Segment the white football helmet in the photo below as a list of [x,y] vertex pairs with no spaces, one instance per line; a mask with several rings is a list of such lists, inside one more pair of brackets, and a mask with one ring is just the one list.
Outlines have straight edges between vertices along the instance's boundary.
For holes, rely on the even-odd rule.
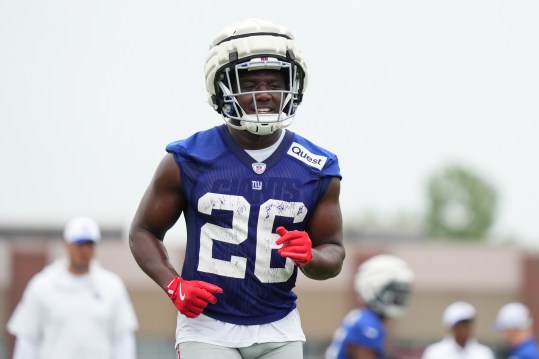
[[415,276],[407,263],[401,259],[392,255],[382,254],[370,258],[360,265],[355,276],[355,289],[364,303],[371,307],[376,312],[386,317],[398,317],[403,315],[408,308],[412,292],[412,287]]
[[[300,103],[307,84],[307,71],[305,62],[291,32],[282,26],[265,20],[255,19],[250,19],[234,23],[219,33],[212,43],[205,64],[205,73],[208,102],[217,112],[221,113],[226,124],[236,129],[245,130],[258,135],[266,135],[290,125]],[[278,113],[272,114],[259,113],[257,108],[254,114],[246,114],[244,109],[237,103],[236,96],[248,94],[254,96],[261,91],[242,92],[239,86],[239,71],[253,71],[262,69],[283,71],[287,82],[287,90],[281,90],[263,91],[280,93],[281,99],[281,105]],[[236,81],[235,87],[231,82]]]

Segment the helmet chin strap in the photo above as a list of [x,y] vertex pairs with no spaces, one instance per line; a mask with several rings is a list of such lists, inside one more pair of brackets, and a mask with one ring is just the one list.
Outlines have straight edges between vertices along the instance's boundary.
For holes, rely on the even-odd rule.
[[[242,116],[242,118],[241,125],[245,130],[251,133],[258,135],[268,135],[274,132],[282,127],[280,122],[278,122],[279,114],[271,114],[261,115],[251,114]],[[270,116],[276,120],[268,122],[258,122],[261,116],[267,118]]]

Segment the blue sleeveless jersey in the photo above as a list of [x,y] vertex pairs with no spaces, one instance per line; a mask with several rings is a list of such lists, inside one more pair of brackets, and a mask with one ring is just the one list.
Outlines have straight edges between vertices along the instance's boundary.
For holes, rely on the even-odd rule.
[[180,169],[182,191],[187,201],[187,207],[184,211],[187,230],[187,244],[182,277],[188,280],[200,280],[215,284],[223,288],[223,293],[217,295],[218,301],[215,305],[209,304],[203,314],[221,321],[243,325],[264,324],[284,318],[296,305],[296,296],[292,290],[296,283],[297,271],[292,260],[279,256],[275,242],[279,236],[274,232],[280,225],[289,230],[304,230],[315,207],[327,189],[332,177],[341,178],[337,157],[330,152],[289,131],[275,152],[263,162],[259,163],[247,154],[231,137],[225,124],[195,134],[187,139],[171,143],[165,148],[173,155]]
[[534,338],[529,338],[531,339],[526,340],[520,344],[516,347],[512,348],[510,352],[509,359],[535,359],[539,358],[539,347],[536,342]]
[[386,338],[386,332],[380,317],[371,309],[367,307],[360,309],[356,309],[350,312],[345,318],[339,329],[335,333],[332,341],[325,355],[325,359],[348,359],[349,357],[346,352],[346,347],[350,344],[370,348],[375,354],[375,358],[380,359],[384,358],[384,346]]

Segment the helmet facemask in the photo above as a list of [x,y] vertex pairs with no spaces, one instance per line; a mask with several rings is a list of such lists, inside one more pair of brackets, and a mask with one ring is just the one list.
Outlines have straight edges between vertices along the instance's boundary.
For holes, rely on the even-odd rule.
[[[291,124],[295,115],[298,106],[301,101],[301,91],[303,75],[301,68],[293,62],[267,56],[258,56],[224,68],[216,77],[216,90],[219,108],[225,122],[228,126],[240,130],[245,130],[257,135],[268,135]],[[277,90],[266,89],[262,91],[242,91],[240,84],[240,77],[247,72],[260,70],[281,71],[284,76],[286,88]],[[280,97],[277,111],[273,113],[261,113],[258,108],[256,96],[262,93],[277,93]],[[244,95],[252,96],[254,107],[254,113],[250,113],[240,105],[237,98]]]
[[373,308],[374,310],[387,317],[392,318],[399,317],[403,315],[409,306],[411,297],[411,284],[404,282],[392,281],[382,289],[374,299],[369,303]]
[[379,314],[384,317],[391,318],[402,316],[406,311],[410,303],[415,275],[407,263],[401,259],[392,255],[382,254],[368,259],[359,267],[355,277],[354,286],[356,291],[359,295],[361,300]]

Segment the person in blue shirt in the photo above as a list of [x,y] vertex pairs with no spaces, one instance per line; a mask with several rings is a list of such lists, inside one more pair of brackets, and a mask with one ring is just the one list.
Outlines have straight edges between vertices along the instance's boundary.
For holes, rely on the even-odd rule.
[[498,311],[495,324],[495,328],[500,331],[505,341],[509,347],[509,352],[508,359],[539,359],[539,348],[533,333],[533,321],[530,315],[529,309],[522,303],[514,302],[505,305]]
[[355,289],[363,305],[347,314],[341,325],[334,334],[332,341],[325,354],[325,359],[380,359],[385,358],[386,330],[385,325],[388,320],[402,316],[408,308],[412,293],[412,287],[415,276],[408,264],[400,258],[386,254],[381,254],[368,259],[359,266],[355,278]]
[[[198,132],[184,139],[170,143],[140,203],[130,228],[130,248],[138,264],[167,294],[178,310],[176,333],[177,358],[233,359],[246,358],[302,358],[304,337],[293,291],[299,270],[310,279],[323,280],[339,275],[345,255],[343,244],[342,218],[339,200],[341,173],[336,155],[288,129],[302,100],[307,84],[307,68],[293,34],[281,25],[262,19],[248,19],[228,25],[213,41],[206,59],[205,72],[209,103],[222,117],[224,124]],[[180,273],[169,260],[163,241],[166,233],[184,214],[187,236],[184,262]]]

